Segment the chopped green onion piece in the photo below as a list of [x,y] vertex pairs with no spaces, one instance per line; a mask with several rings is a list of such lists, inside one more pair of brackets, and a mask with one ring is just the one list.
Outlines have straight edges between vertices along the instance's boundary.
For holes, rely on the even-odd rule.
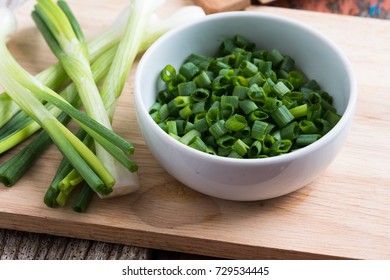
[[178,86],[178,92],[180,96],[190,96],[197,88],[196,83],[194,81],[190,81],[188,82],[180,83]]
[[304,88],[308,90],[310,90],[310,92],[318,90],[322,89],[321,88],[319,84],[316,80],[312,79],[310,80],[306,83],[303,85],[303,89]]
[[248,149],[249,149],[249,146],[244,143],[241,139],[239,139],[231,146],[232,150],[236,152],[242,157],[246,154]]
[[262,151],[262,142],[257,140],[253,142],[249,149],[247,153],[248,154],[248,158],[258,158],[260,155]]
[[189,103],[190,105],[191,100],[189,96],[177,96],[177,97],[173,99],[173,105],[177,108],[181,108],[187,106]]
[[191,107],[191,105],[189,104],[187,105],[179,111],[179,114],[182,119],[186,119],[190,118],[190,117],[193,113]]
[[242,158],[242,156],[237,152],[233,150],[231,150],[231,151],[227,156],[227,157],[232,158]]
[[270,113],[274,112],[283,105],[283,102],[277,98],[269,97],[265,100],[265,102],[262,108],[265,112]]
[[311,134],[316,133],[318,132],[318,128],[316,126],[312,121],[307,120],[303,120],[299,122],[299,129],[305,134]]
[[272,61],[260,60],[259,59],[257,66],[259,70],[259,72],[263,74],[265,77],[269,77],[272,72]]
[[249,121],[263,120],[267,120],[269,117],[269,115],[263,111],[259,110],[257,110],[253,112],[249,115]]
[[247,121],[245,117],[239,114],[235,114],[225,121],[225,126],[228,130],[233,131],[235,132],[240,131],[246,127],[247,123]]
[[292,142],[289,140],[278,140],[274,142],[270,148],[269,151],[270,156],[274,156],[286,153],[290,150],[292,146]]
[[210,57],[202,55],[196,54],[192,54],[186,59],[185,63],[187,62],[191,62],[195,64],[199,69],[203,70],[207,70],[212,61],[212,60]]
[[326,120],[321,118],[319,118],[314,121],[314,122],[316,126],[319,130],[318,133],[321,133],[319,134],[324,135],[330,131],[332,127],[330,123]]
[[276,141],[272,135],[268,134],[267,134],[263,140],[262,143],[262,152],[263,154],[271,156],[270,153],[270,149],[275,142]]
[[187,145],[196,137],[200,137],[201,135],[202,134],[198,131],[194,129],[189,131],[186,134],[180,138],[180,142],[181,142],[186,145]]
[[179,72],[181,74],[188,80],[190,80],[199,72],[199,68],[193,63],[191,62],[187,62],[180,67]]
[[262,86],[264,84],[265,80],[264,76],[260,73],[262,72],[258,72],[252,76],[249,80],[249,86],[253,85],[254,84],[259,85],[257,86]]
[[279,81],[274,85],[273,90],[279,98],[281,98],[286,94],[290,92],[290,90],[286,85],[286,84],[281,81]]
[[194,148],[203,152],[207,152],[208,151],[208,147],[207,146],[202,139],[198,136],[196,136],[189,144],[190,147]]
[[213,135],[215,139],[219,139],[220,137],[224,135],[228,132],[228,128],[226,127],[225,122],[224,120],[220,120],[216,122],[209,127],[209,132]]
[[179,74],[174,77],[173,78],[168,84],[167,88],[168,92],[169,92],[174,95],[175,91],[177,91],[178,87],[178,85],[186,81],[185,77],[183,75]]
[[273,66],[276,67],[283,61],[284,57],[278,50],[274,49],[272,49],[271,52],[268,53],[268,57],[267,57],[269,61],[271,61]]
[[329,122],[329,124],[333,127],[340,121],[341,117],[341,116],[336,113],[332,110],[327,110],[324,115],[324,119]]
[[294,89],[298,90],[299,89],[303,86],[305,79],[303,73],[299,71],[293,70],[288,73],[287,80],[292,84]]
[[155,103],[154,104],[150,109],[149,112],[150,113],[158,112],[162,106],[161,103],[157,102]]
[[245,60],[240,64],[239,69],[241,73],[244,77],[251,77],[258,73],[258,69],[256,65],[247,60]]
[[171,120],[166,122],[167,126],[167,133],[171,135],[178,135],[177,127],[176,122],[177,121]]
[[177,133],[180,135],[183,134],[187,132],[186,129],[191,130],[189,129],[188,129],[191,125],[191,129],[193,128],[193,124],[187,121],[179,119],[178,119],[174,121],[176,122]]
[[282,140],[286,139],[291,140],[295,139],[298,137],[299,133],[299,126],[297,122],[292,122],[280,129],[280,136]]
[[194,125],[195,129],[202,133],[203,133],[209,130],[210,129],[212,128],[210,127],[209,129],[209,127],[205,118],[201,118],[197,120],[194,123]]
[[307,118],[308,120],[312,120],[313,121],[321,117],[322,113],[322,110],[321,103],[319,102],[308,106]]
[[161,122],[165,120],[169,117],[170,113],[168,107],[168,105],[167,104],[163,104],[160,108],[158,112],[159,112],[160,119],[160,123]]
[[253,123],[251,131],[251,137],[258,140],[264,140],[268,132],[268,129],[269,123],[263,121],[257,120],[253,122]]
[[232,96],[237,96],[239,100],[245,100],[247,97],[247,93],[249,89],[250,88],[242,86],[240,85],[235,85],[232,94]]
[[293,71],[295,65],[295,61],[289,56],[284,56],[280,66],[280,70],[282,70],[286,72],[290,72]]
[[160,74],[162,81],[163,81],[167,83],[171,82],[172,80],[176,75],[176,69],[171,65],[166,65],[163,70],[162,70]]
[[309,145],[313,143],[319,139],[320,139],[321,135],[319,134],[300,134],[296,139],[296,143],[297,147],[304,147]]
[[199,101],[195,103],[193,103],[193,109],[192,107],[193,114],[197,116],[201,116],[204,117],[206,110],[206,106],[205,108],[206,102],[204,101]]
[[198,88],[209,88],[211,86],[212,82],[209,76],[206,71],[202,71],[199,75],[194,78],[195,83]]
[[[219,107],[213,107],[209,109],[206,114],[206,120],[210,126],[214,123],[220,120],[221,118],[221,113]],[[218,103],[219,105],[219,102]]]
[[247,96],[250,97],[248,98],[255,102],[264,102],[266,98],[264,89],[263,88],[258,86],[257,84],[252,84],[247,92]]
[[308,109],[307,104],[303,104],[289,109],[289,111],[294,117],[296,119],[303,117],[307,115]]
[[247,100],[240,101],[239,104],[240,109],[244,112],[245,115],[249,115],[250,114],[258,109],[258,107],[255,102],[251,101],[253,100],[245,99]]
[[230,135],[224,135],[217,139],[216,144],[220,147],[225,148],[223,149],[228,149],[230,150],[232,145],[236,142],[236,138]]
[[290,112],[285,105],[282,105],[274,111],[270,113],[270,114],[272,118],[277,124],[280,128],[284,127],[286,125],[291,122],[294,118],[294,117]]
[[232,96],[224,95],[222,96],[221,97],[220,104],[221,108],[225,108],[227,106],[231,106],[234,110],[238,108],[239,102],[239,98],[236,96]]

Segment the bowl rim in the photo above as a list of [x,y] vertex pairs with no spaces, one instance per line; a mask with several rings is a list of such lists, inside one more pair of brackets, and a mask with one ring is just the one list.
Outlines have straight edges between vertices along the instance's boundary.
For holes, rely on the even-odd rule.
[[[158,135],[182,150],[204,159],[227,164],[253,165],[278,164],[295,160],[323,147],[339,134],[342,130],[348,128],[348,124],[351,122],[354,115],[357,99],[357,89],[356,76],[350,61],[343,51],[331,40],[319,31],[294,19],[289,18],[285,16],[263,12],[245,11],[232,11],[207,15],[201,18],[196,19],[173,29],[164,34],[159,38],[145,51],[138,64],[134,80],[134,92],[135,108],[138,114],[146,115],[146,120],[151,127],[158,133]],[[141,84],[140,82],[144,67],[150,55],[159,48],[159,45],[164,43],[169,40],[178,33],[182,32],[191,27],[205,22],[217,20],[224,18],[233,18],[235,17],[248,17],[270,19],[288,24],[293,25],[297,28],[301,29],[322,41],[338,56],[345,68],[348,75],[350,90],[350,94],[344,111],[338,123],[325,135],[315,142],[307,146],[292,152],[276,156],[264,158],[230,158],[206,153],[190,147],[182,143],[170,136],[164,131],[154,122],[149,113],[149,109],[145,108],[144,104],[141,97]]]

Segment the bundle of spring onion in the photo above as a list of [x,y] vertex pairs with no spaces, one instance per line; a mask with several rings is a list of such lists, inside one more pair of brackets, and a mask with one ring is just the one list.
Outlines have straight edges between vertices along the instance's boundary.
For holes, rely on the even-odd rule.
[[171,65],[167,65],[161,72],[162,88],[150,113],[155,122],[170,135],[181,142],[198,150],[215,155],[236,158],[262,158],[276,156],[294,151],[315,142],[333,128],[341,118],[332,104],[333,98],[314,80],[309,80],[305,74],[296,68],[294,59],[275,50],[256,49],[255,44],[240,36],[223,40],[215,57],[211,57],[192,53],[177,70]]
[[[32,15],[37,25],[53,52],[60,62],[34,77],[25,71],[13,58],[6,46],[6,40],[13,30],[2,28],[0,41],[0,55],[5,58],[0,62],[0,84],[7,92],[0,95],[0,108],[11,108],[0,112],[0,154],[11,148],[42,128],[44,129],[23,150],[0,167],[0,180],[7,185],[14,185],[36,158],[32,154],[39,156],[52,140],[64,155],[57,173],[45,195],[44,202],[51,207],[65,204],[70,193],[84,180],[85,183],[73,206],[76,211],[84,211],[92,194],[97,193],[101,198],[131,193],[139,187],[136,172],[138,167],[128,156],[133,153],[134,147],[112,131],[111,123],[115,109],[116,101],[121,94],[129,71],[137,53],[144,51],[154,40],[171,28],[189,19],[204,16],[203,10],[194,6],[187,7],[156,25],[151,23],[150,18],[161,2],[136,0],[130,2],[130,8],[122,14],[112,27],[88,44],[85,41],[80,27],[66,2],[60,0],[56,4],[49,0],[38,0]],[[80,126],[80,131],[75,135],[64,126],[72,117]],[[0,17],[12,26],[15,21],[12,12],[5,8],[7,17]],[[68,84],[59,94],[53,92]],[[86,110],[87,116],[79,110],[80,106]]]

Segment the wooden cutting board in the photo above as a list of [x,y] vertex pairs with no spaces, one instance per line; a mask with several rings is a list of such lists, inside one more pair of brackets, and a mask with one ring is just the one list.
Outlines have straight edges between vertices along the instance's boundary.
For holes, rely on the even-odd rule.
[[[151,155],[140,133],[135,116],[132,95],[135,64],[118,105],[113,128],[136,146],[135,158],[140,167],[139,175],[141,190],[129,196],[107,200],[94,199],[87,213],[74,213],[70,208],[48,209],[41,200],[61,158],[55,147],[51,147],[24,178],[16,185],[11,188],[0,187],[0,227],[28,231],[96,240],[235,259],[286,259],[317,258],[390,259],[390,149],[388,143],[390,136],[389,94],[390,90],[390,22],[386,21],[274,8],[251,7],[250,10],[281,15],[295,19],[317,29],[340,46],[350,59],[356,72],[359,92],[355,121],[345,147],[330,167],[317,179],[302,189],[289,195],[271,200],[254,202],[234,202],[215,199],[192,191],[169,176]],[[19,33],[9,42],[10,49],[21,64],[33,74],[56,62],[30,18],[32,3],[28,2],[18,13]],[[90,0],[84,1],[68,0],[87,36],[91,38],[107,27],[123,7],[128,3],[124,0]],[[168,14],[183,5],[190,5],[192,1],[176,1],[170,0],[161,13]],[[0,163],[8,159],[7,155],[0,158]]]

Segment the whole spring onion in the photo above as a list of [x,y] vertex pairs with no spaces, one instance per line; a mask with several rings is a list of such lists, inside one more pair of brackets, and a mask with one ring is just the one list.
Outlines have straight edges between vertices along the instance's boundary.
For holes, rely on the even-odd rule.
[[333,99],[327,92],[323,91],[316,80],[308,79],[306,74],[296,68],[294,59],[274,49],[270,50],[258,49],[254,43],[238,35],[224,40],[213,57],[196,54],[189,55],[178,69],[169,64],[161,70],[160,78],[162,83],[156,102],[149,111],[150,115],[160,127],[177,140],[191,147],[214,155],[237,158],[260,158],[276,156],[294,151],[311,144],[318,140],[337,124],[341,117],[333,106]]
[[[141,52],[162,34],[175,26],[179,23],[186,22],[191,19],[194,19],[205,15],[204,11],[198,7],[193,6],[189,6],[179,10],[179,11],[161,21],[159,25],[160,28],[155,28],[155,24],[151,25],[146,28],[146,35],[141,36],[142,30],[133,13],[129,15],[134,19],[128,21],[126,27],[125,34],[119,45],[113,64],[110,68],[109,76],[106,78],[101,91],[100,91],[102,99],[111,120],[112,120],[117,98],[119,97],[124,85],[125,78],[134,60],[137,48]],[[75,188],[74,184],[78,184],[82,178],[72,169],[65,177],[62,177],[62,172],[57,173],[62,179],[59,181],[55,178],[48,191],[45,196],[45,201],[48,205],[52,205],[53,198],[59,190],[60,192],[55,203],[62,205],[66,202],[66,197],[65,193],[70,189]],[[156,6],[157,2],[153,2],[153,6],[151,3],[135,2],[131,9],[140,16],[140,9],[139,5],[148,4],[149,6],[149,13],[151,12],[150,7]],[[118,174],[119,179],[125,184],[134,179],[130,178],[128,172],[122,172],[122,174]],[[123,188],[114,188],[115,195],[119,195],[124,194],[130,190],[124,186]],[[80,195],[85,199],[76,200],[85,207],[88,204],[84,201],[88,196]],[[80,208],[74,205],[74,209],[80,209]],[[87,185],[84,185],[83,189],[87,188]],[[144,19],[144,16],[137,19]]]
[[[82,31],[69,7],[65,1],[58,1],[57,5],[50,0],[38,0],[32,15],[34,20],[53,52],[57,57],[68,75],[75,84],[83,106],[87,114],[107,128],[112,130],[111,121],[103,102],[98,88],[94,80],[90,65],[88,49]],[[112,189],[119,190],[119,194],[129,193],[139,188],[138,180],[136,174],[129,174],[136,171],[137,167],[135,163],[127,158],[127,156],[113,146],[111,151],[107,151],[103,143],[95,140],[95,151],[97,156],[103,163],[115,181]],[[122,183],[118,184],[119,180],[123,180],[124,176],[126,180]]]
[[[41,101],[44,100],[53,104],[72,117],[78,123],[93,137],[101,143],[115,143],[114,145],[127,153],[131,153],[133,149],[132,145],[111,131],[107,129],[72,106],[69,103],[24,70],[14,59],[6,46],[6,39],[8,36],[8,30],[1,29],[0,38],[0,55],[2,58],[0,62],[0,84],[19,107],[37,122],[50,136],[53,141],[65,156],[66,155],[73,165],[97,193],[108,194],[112,191],[112,186],[116,183],[114,179],[98,158],[45,108]],[[13,17],[12,11],[10,16]]]
[[[118,42],[126,28],[126,21],[129,16],[129,9],[125,9],[111,27],[97,38],[88,44],[92,62],[98,58],[95,64],[92,65],[93,72],[98,71],[94,82],[99,82],[108,70],[107,66],[111,64]],[[41,151],[47,147],[50,142],[50,138],[45,131],[42,131],[32,142],[10,160],[0,167],[0,180],[7,185],[13,185],[24,173],[30,166],[35,159],[39,156]],[[148,26],[144,36],[140,37],[135,37],[136,45],[141,45],[138,52],[142,52],[157,38],[170,29],[191,19],[200,17],[205,15],[201,8],[194,6],[189,6],[179,10],[179,11],[167,18],[159,22]],[[21,110],[6,93],[1,93],[0,97],[5,97],[1,100],[0,106],[4,104],[5,109],[9,107],[8,104],[13,104],[19,116],[24,114],[26,118],[16,118],[8,123],[4,122],[16,130],[15,134],[23,134],[23,129],[34,132],[40,127],[37,123],[33,121]],[[45,196],[45,203],[52,207],[58,204],[64,205],[69,194],[69,188],[65,188],[63,192],[58,193],[58,185],[66,185],[61,181],[54,179],[53,181],[57,184],[54,188],[50,187]],[[60,80],[69,81],[60,64],[56,64],[37,75],[36,79],[40,79],[44,82],[50,84],[51,79],[55,81]],[[85,184],[80,194],[73,207],[75,211],[84,212],[93,192],[89,186]],[[74,170],[63,168],[66,164],[60,166],[56,179],[60,176],[65,181],[76,183],[82,177]],[[68,94],[61,94],[66,100],[75,99],[75,88],[73,83],[64,91]],[[126,60],[121,60],[122,65],[127,62],[128,66],[124,68],[130,68],[131,64],[134,59],[137,48],[133,48],[131,58]],[[12,135],[12,131],[8,131],[12,140],[12,144],[15,145],[26,138],[20,139],[16,137],[18,135]],[[59,114],[61,110],[59,110],[50,103],[45,104],[52,111]],[[113,109],[114,103],[110,103],[111,118],[112,120]],[[63,118],[61,113],[59,120],[67,122],[70,118]],[[118,51],[117,56],[123,57],[123,53]],[[138,11],[137,6],[133,6],[133,11]],[[7,127],[0,124],[0,130]],[[34,123],[34,129],[28,127]],[[115,96],[119,98],[118,90]],[[108,103],[105,103],[106,108],[109,108]],[[13,124],[18,124],[19,130]],[[92,149],[94,145],[87,145]],[[108,197],[107,194],[102,197]]]
[[[100,93],[101,101],[105,108],[105,116],[111,123],[113,116],[117,100],[121,94],[126,78],[140,46],[140,36],[146,27],[146,23],[151,13],[155,11],[150,8],[150,3],[143,1],[131,1],[132,7],[129,19],[126,25],[126,29],[117,51],[113,59],[113,65],[109,68],[108,75],[103,83]],[[126,164],[126,162],[121,162],[100,152],[100,157],[103,157],[106,165],[110,170],[111,174],[115,174],[116,184],[113,191],[110,196],[116,196],[130,193],[138,189],[139,185],[137,176],[131,173],[137,170],[134,165],[127,169],[121,164]],[[58,182],[58,186],[52,183],[48,193],[46,192],[45,201],[53,201],[52,195],[55,194],[57,196],[56,201],[59,205],[64,205],[70,193],[82,180],[81,176],[74,170],[69,170],[69,173]],[[96,149],[96,142],[94,146]]]

